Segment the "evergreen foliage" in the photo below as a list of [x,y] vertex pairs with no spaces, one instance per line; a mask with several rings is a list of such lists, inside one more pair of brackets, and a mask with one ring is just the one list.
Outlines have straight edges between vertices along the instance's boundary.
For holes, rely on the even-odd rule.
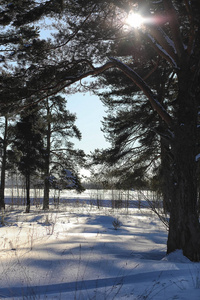
[[[54,37],[46,38],[41,36],[42,30],[51,30],[53,25],[47,25],[54,21],[59,25],[54,27],[54,31],[58,31],[63,21],[61,15],[65,8],[65,12],[69,3],[64,5],[64,1],[51,0],[49,1],[13,1],[11,4],[8,0],[0,4],[0,22],[1,30],[0,43],[1,49],[0,62],[1,70],[0,79],[1,109],[0,114],[8,116],[19,113],[24,109],[33,109],[33,106],[61,90],[66,86],[70,85],[74,80],[67,81],[67,76],[71,76],[76,73],[74,66],[77,62],[73,62],[72,57],[74,52],[74,48],[72,44],[68,48],[68,45],[76,34],[71,36],[70,23],[67,31],[65,27],[65,36],[68,41],[65,41],[61,52],[60,45],[61,41],[53,41]],[[81,150],[72,150],[72,144],[68,141],[68,148],[71,152],[68,151],[67,165],[74,170],[72,158],[74,153],[76,153],[76,164],[82,160],[77,157],[85,155]],[[80,139],[80,131],[74,125],[72,130],[62,135],[62,128],[57,128],[61,139],[66,139],[66,135],[69,134],[69,138],[73,136],[72,131]],[[62,123],[62,127],[70,127],[74,117],[69,118],[69,113],[67,119],[63,115]],[[56,163],[61,164],[66,167],[65,155],[57,155]],[[57,110],[64,108],[64,102],[61,104],[57,103]],[[58,145],[54,145],[56,154],[56,147],[63,148]],[[54,127],[59,123],[54,121]],[[63,161],[58,162],[61,156]],[[48,155],[45,155],[46,162]],[[42,129],[38,127],[38,132]],[[57,101],[61,100],[58,96]],[[81,184],[78,188],[81,190]],[[70,20],[70,16],[66,17]],[[67,126],[65,122],[69,122]],[[39,132],[43,135],[45,133]]]
[[38,112],[34,107],[32,110],[26,111],[21,114],[20,120],[16,124],[13,143],[13,150],[16,154],[16,158],[15,163],[18,169],[25,179],[26,185],[26,197],[27,199],[26,212],[30,212],[30,197],[31,177],[37,174],[42,171],[44,164],[44,156],[45,154],[43,141],[43,137],[41,133],[38,129],[38,125],[40,121],[40,118]]
[[[84,190],[80,182],[78,175],[78,168],[84,165],[84,152],[81,150],[74,149],[74,146],[70,139],[75,138],[81,139],[81,134],[75,123],[77,117],[66,109],[66,99],[60,96],[56,96],[46,99],[43,103],[42,113],[44,118],[45,133],[44,136],[46,151],[44,167],[44,198],[43,209],[49,209],[49,189],[53,187],[59,189],[75,189],[80,192]],[[74,173],[73,178],[66,175],[66,171]]]

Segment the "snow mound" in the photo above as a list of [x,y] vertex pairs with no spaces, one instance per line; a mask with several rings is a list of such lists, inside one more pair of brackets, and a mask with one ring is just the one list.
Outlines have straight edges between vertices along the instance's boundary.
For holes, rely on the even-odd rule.
[[185,263],[191,263],[191,262],[188,258],[184,256],[182,250],[177,250],[169,254],[162,259],[164,261],[176,262]]

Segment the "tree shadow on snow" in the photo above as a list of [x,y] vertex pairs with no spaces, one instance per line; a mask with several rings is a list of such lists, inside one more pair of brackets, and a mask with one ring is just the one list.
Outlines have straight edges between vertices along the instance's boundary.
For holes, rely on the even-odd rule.
[[[48,285],[34,286],[28,287],[15,287],[11,288],[11,287],[0,288],[0,295],[1,299],[15,297],[27,297],[31,296],[44,295],[46,296],[52,294],[58,294],[74,292],[74,295],[78,291],[84,291],[95,290],[101,288],[106,288],[115,286],[131,284],[134,287],[135,284],[141,284],[145,282],[152,282],[159,277],[159,280],[165,280],[171,277],[172,273],[172,270],[164,270],[162,271],[157,271],[141,273],[137,274],[114,277],[93,279],[54,284]],[[176,277],[183,275],[183,269],[181,270],[173,270],[173,276]]]

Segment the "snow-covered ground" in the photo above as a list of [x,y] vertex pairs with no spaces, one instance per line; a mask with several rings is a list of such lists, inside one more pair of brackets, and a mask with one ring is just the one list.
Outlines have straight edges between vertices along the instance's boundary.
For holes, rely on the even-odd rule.
[[[109,199],[102,200],[99,210],[93,197],[84,195],[75,195],[68,201],[61,201],[60,207],[56,208],[52,205],[48,212],[42,211],[41,207],[32,206],[30,214],[24,214],[24,207],[8,206],[4,220],[6,226],[0,226],[0,299],[78,299],[82,300],[97,299],[145,299],[162,300],[166,299],[196,300],[200,299],[200,264],[191,262],[182,255],[180,250],[166,257],[167,231],[161,221],[147,208],[138,209],[132,205],[118,209],[113,209],[109,204]],[[116,231],[113,225],[113,219],[119,226]]]

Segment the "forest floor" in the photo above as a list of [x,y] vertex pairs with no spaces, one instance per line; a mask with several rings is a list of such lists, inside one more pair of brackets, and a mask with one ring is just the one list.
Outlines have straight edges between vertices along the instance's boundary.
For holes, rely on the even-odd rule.
[[32,206],[30,214],[24,213],[24,207],[7,205],[5,215],[2,220],[6,225],[0,227],[0,299],[74,299],[78,300],[127,299],[133,300],[146,299],[160,300],[177,299],[186,300],[190,299],[195,300],[200,299],[200,264],[191,262],[178,251],[166,257],[167,229],[154,213],[147,207],[140,209],[134,207],[113,209],[107,200],[106,204],[98,208],[95,201],[88,200],[80,197],[71,201],[62,201],[56,209],[52,203],[49,211],[43,211],[41,207]]

